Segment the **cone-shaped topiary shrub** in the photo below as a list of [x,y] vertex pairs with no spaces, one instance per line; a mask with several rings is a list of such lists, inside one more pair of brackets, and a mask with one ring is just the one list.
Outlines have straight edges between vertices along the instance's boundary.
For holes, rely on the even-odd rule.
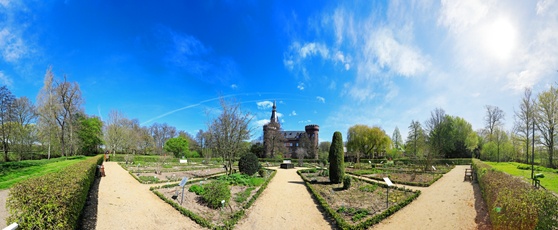
[[332,143],[330,148],[329,157],[329,161],[330,165],[329,170],[329,178],[332,183],[341,183],[344,176],[345,175],[344,170],[344,157],[343,144],[342,135],[340,132],[336,131],[333,136]]
[[240,172],[244,174],[246,174],[250,176],[254,175],[261,167],[261,166],[256,155],[252,153],[248,153],[243,156],[240,159],[238,164]]

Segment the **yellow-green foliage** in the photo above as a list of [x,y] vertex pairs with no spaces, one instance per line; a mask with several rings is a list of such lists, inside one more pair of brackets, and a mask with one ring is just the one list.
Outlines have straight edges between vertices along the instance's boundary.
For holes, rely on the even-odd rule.
[[103,159],[102,154],[95,157],[82,161],[57,171],[16,183],[12,188],[7,199],[7,207],[11,215],[7,219],[7,225],[17,221],[22,229],[75,229],[77,226],[78,218],[85,203],[91,183],[93,182],[97,165],[102,163]]

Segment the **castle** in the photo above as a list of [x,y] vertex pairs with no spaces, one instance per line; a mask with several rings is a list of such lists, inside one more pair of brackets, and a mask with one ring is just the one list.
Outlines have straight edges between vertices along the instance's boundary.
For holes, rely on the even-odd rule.
[[[316,148],[319,143],[319,126],[313,124],[305,126],[305,131],[279,131],[279,135],[283,136],[286,140],[283,144],[287,149],[287,153],[284,153],[286,158],[291,158],[295,153],[298,147],[302,147],[300,143],[300,139],[303,135],[307,135]],[[280,124],[278,120],[275,100],[274,100],[272,112],[269,124],[263,126],[264,137],[265,137],[267,132],[271,129],[280,129]],[[264,146],[265,156],[269,157],[271,153],[266,146],[266,142],[264,138]],[[315,154],[315,159],[318,159],[318,154]]]

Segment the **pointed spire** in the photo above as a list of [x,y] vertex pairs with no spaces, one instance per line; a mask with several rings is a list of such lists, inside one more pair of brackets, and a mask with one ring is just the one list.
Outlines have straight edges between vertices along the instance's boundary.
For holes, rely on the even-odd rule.
[[278,123],[278,119],[276,113],[276,104],[274,99],[272,114],[270,120],[271,123]]

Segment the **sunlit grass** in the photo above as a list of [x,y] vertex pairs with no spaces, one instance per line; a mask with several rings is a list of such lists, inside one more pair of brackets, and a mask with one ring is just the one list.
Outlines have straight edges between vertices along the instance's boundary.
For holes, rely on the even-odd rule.
[[[497,169],[510,174],[514,176],[522,177],[527,182],[531,183],[531,170],[523,170],[517,168],[517,163],[509,162],[503,162],[499,163],[493,162],[484,162],[487,164]],[[558,173],[551,173],[552,168],[547,170],[539,171],[535,171],[534,174],[543,173],[545,177],[543,178],[539,178],[541,182],[541,185],[545,187],[546,189],[551,190],[558,193]],[[538,167],[545,168],[540,166]]]
[[91,157],[76,156],[78,157],[70,157],[65,161],[65,157],[55,158],[48,160],[31,160],[16,162],[0,163],[0,189],[5,189],[9,188],[14,184],[20,181],[25,180],[29,178],[40,176],[63,168],[89,158]]

